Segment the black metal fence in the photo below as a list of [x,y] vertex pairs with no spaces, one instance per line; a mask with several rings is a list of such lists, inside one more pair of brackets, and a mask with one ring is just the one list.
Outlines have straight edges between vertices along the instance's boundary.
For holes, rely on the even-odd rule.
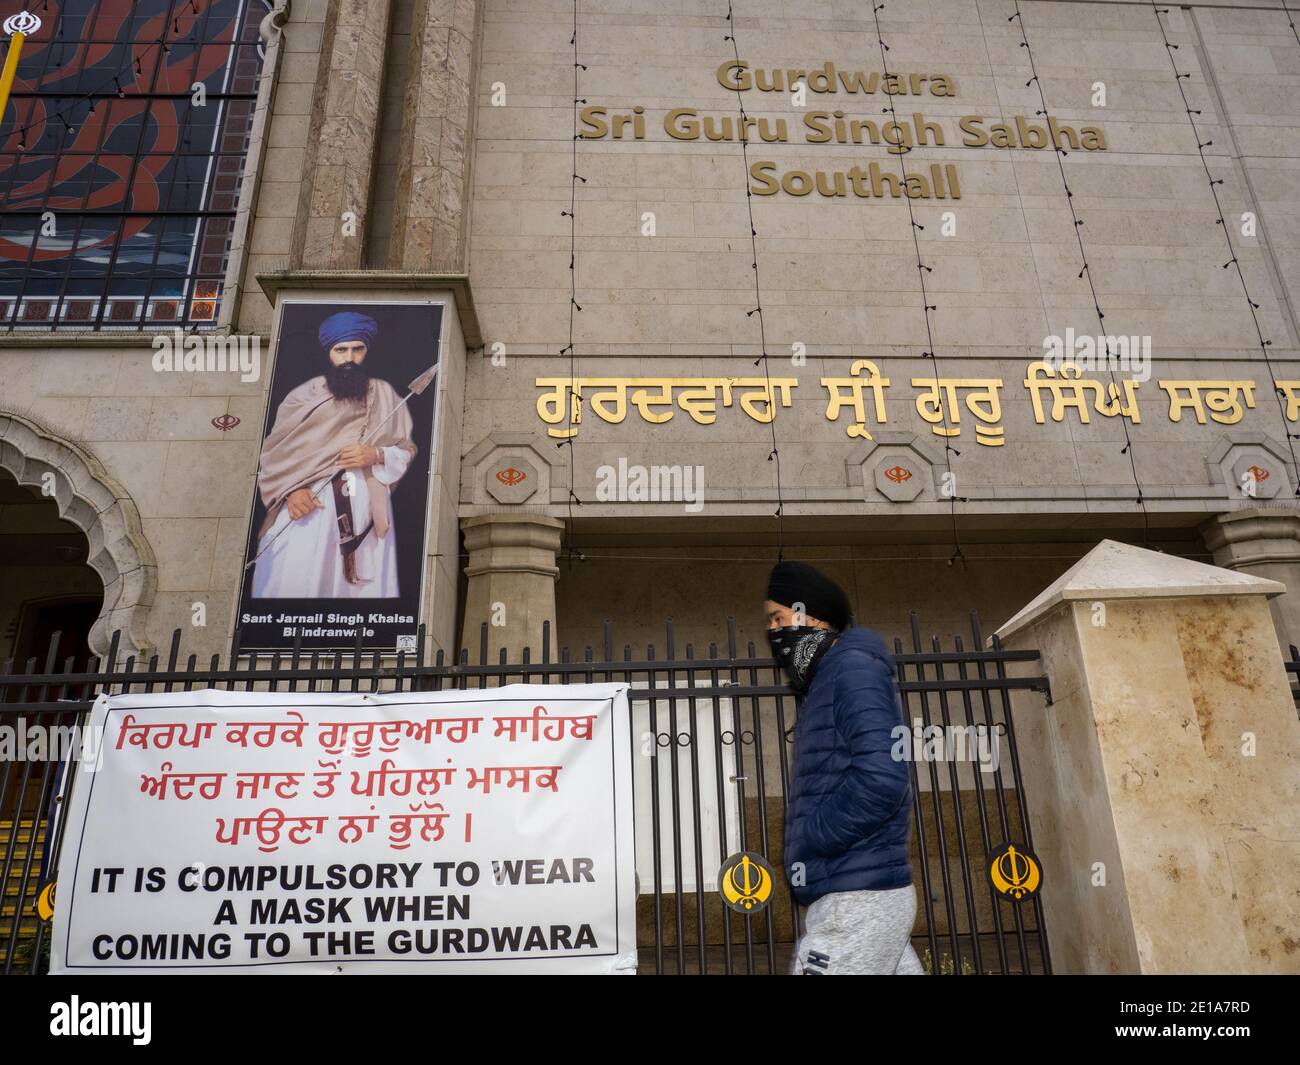
[[[712,642],[702,658],[688,642],[681,656],[670,618],[661,654],[650,644],[640,658],[625,644],[617,660],[611,623],[606,620],[600,658],[589,645],[578,662],[565,647],[553,660],[546,628],[540,658],[488,663],[487,625],[483,625],[477,665],[464,649],[456,661],[425,660],[423,630],[414,654],[290,652],[241,657],[222,667],[216,654],[202,667],[192,653],[182,664],[179,629],[164,661],[120,656],[119,633],[104,660],[56,662],[57,633],[43,662],[5,663],[0,674],[0,725],[15,725],[19,717],[51,727],[80,724],[98,693],[190,691],[201,688],[252,691],[439,691],[527,683],[625,682],[630,686],[639,886],[637,928],[641,973],[785,973],[788,969],[801,915],[782,876],[782,841],[794,718],[794,700],[766,649],[738,648],[735,624],[728,618],[725,651]],[[894,641],[900,689],[912,720],[931,735],[986,737],[984,765],[963,757],[910,761],[916,798],[912,854],[920,905],[912,942],[930,974],[1051,973],[1040,898],[1016,905],[995,893],[987,872],[996,847],[1008,841],[1033,848],[1009,704],[1013,690],[1050,693],[1044,675],[1010,676],[1009,667],[1037,670],[1038,652],[985,648],[977,615],[971,611],[971,648],[958,636],[946,651],[935,636],[925,651],[916,614],[911,614],[911,651]],[[49,925],[38,918],[34,905],[41,885],[54,876],[61,840],[46,838],[61,786],[69,793],[76,766],[49,762],[5,760],[0,766],[0,958],[4,973],[43,973],[48,966]],[[781,880],[770,904],[758,914],[740,915],[721,905],[716,874],[725,857],[741,849],[763,853]]]

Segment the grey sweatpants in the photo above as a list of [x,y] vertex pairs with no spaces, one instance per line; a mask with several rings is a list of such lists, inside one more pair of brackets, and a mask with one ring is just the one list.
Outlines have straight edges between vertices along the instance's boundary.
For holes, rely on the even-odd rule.
[[874,974],[923,975],[924,970],[910,942],[917,906],[915,888],[910,885],[899,889],[837,892],[822,896],[808,907],[805,918],[806,930],[797,943],[791,974],[844,975]]

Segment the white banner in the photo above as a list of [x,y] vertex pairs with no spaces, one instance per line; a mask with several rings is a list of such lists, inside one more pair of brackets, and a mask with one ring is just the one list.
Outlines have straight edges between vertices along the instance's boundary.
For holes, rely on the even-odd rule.
[[90,723],[102,739],[99,765],[79,765],[60,856],[51,971],[55,973],[451,972],[634,973],[636,968],[634,839],[627,685],[524,685],[440,693],[330,694],[204,691],[99,698]]

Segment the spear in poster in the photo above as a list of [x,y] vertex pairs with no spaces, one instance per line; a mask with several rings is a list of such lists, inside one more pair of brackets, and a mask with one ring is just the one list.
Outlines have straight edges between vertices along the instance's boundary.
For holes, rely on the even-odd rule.
[[[399,403],[360,440],[358,444],[366,444],[383,425],[414,396],[423,394],[436,378],[439,364],[436,363],[408,384],[408,392]],[[271,538],[244,567],[245,572],[251,568],[279,537],[292,523],[292,519]],[[343,472],[344,468],[339,467],[317,486],[312,494],[313,500],[317,499],[338,473]]]

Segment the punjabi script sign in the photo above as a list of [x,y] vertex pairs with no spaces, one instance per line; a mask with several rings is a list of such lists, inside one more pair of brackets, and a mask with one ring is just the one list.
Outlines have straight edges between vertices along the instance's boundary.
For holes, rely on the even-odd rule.
[[53,972],[408,971],[422,963],[436,971],[634,972],[636,963],[631,768],[626,684],[530,685],[442,693],[308,694],[207,691],[99,698],[91,717],[102,738],[99,765],[79,765],[59,868],[60,900],[52,946]]

